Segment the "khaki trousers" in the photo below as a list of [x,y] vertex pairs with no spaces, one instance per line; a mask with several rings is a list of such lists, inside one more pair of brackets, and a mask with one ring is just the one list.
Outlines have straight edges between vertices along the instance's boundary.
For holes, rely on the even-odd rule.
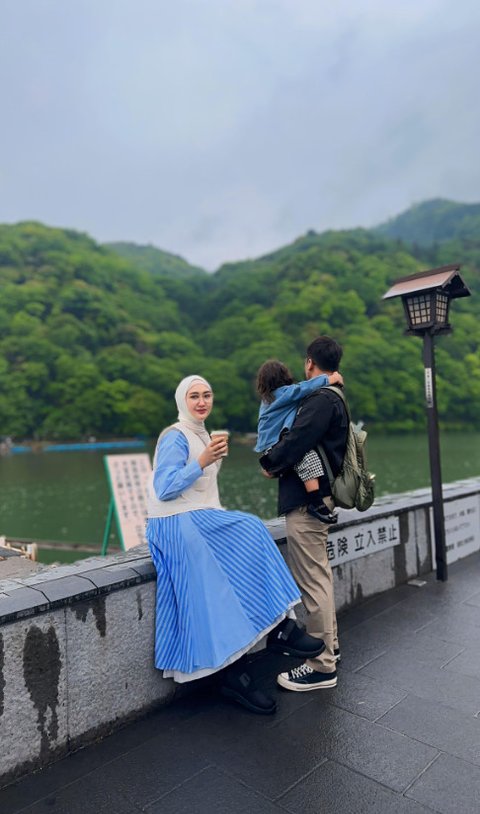
[[[333,575],[328,559],[326,547],[329,527],[307,513],[305,507],[300,507],[286,515],[286,524],[289,567],[300,589],[307,614],[307,631],[310,635],[324,640],[326,646],[324,652],[316,658],[307,661],[308,665],[318,671],[327,673],[336,671],[336,664],[333,649],[338,647],[338,638],[333,585]],[[333,503],[328,497],[323,500],[329,509],[333,509]]]

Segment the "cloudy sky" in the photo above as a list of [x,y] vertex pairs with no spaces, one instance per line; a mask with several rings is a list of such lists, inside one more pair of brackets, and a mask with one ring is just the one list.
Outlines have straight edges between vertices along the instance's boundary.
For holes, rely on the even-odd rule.
[[99,241],[124,240],[154,244],[211,269],[225,261],[255,256],[286,243],[306,231],[376,224],[423,199],[440,196],[462,201],[480,201],[480,126],[479,79],[480,2],[473,0],[196,0],[2,0],[0,7],[0,223],[31,219],[87,231]]

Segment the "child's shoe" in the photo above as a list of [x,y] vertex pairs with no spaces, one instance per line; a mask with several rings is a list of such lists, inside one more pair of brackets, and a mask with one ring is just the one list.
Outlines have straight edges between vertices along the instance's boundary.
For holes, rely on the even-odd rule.
[[329,525],[338,523],[338,518],[336,514],[331,512],[323,501],[319,505],[307,504],[307,512],[321,522]]

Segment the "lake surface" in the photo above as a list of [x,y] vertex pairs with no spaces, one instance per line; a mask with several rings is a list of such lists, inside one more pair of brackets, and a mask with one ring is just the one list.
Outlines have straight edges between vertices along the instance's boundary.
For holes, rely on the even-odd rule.
[[[109,500],[109,493],[102,452],[29,453],[0,458],[0,535],[41,540],[73,542],[101,546]],[[400,435],[378,436],[370,435],[369,440],[369,468],[377,475],[377,494],[397,493],[429,485],[428,444],[426,435]],[[223,465],[219,481],[222,503],[227,508],[252,512],[265,519],[276,516],[276,483],[261,477],[256,456],[250,447],[238,443],[231,445],[231,452]],[[447,482],[480,475],[480,433],[446,433],[441,436],[443,481]],[[46,562],[56,560],[67,561],[79,557],[63,552],[44,551],[40,558]],[[118,541],[114,533],[111,538],[111,546],[117,545]],[[148,450],[153,453],[153,441]]]

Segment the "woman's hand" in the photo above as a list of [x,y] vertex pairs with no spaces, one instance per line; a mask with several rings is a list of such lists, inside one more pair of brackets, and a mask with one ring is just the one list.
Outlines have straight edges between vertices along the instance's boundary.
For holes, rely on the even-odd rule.
[[329,375],[329,384],[332,385],[338,384],[343,385],[344,381],[342,375],[337,371],[335,371],[335,372]]
[[204,469],[224,456],[228,451],[228,443],[224,436],[216,436],[208,445],[198,458],[198,462],[201,468]]

